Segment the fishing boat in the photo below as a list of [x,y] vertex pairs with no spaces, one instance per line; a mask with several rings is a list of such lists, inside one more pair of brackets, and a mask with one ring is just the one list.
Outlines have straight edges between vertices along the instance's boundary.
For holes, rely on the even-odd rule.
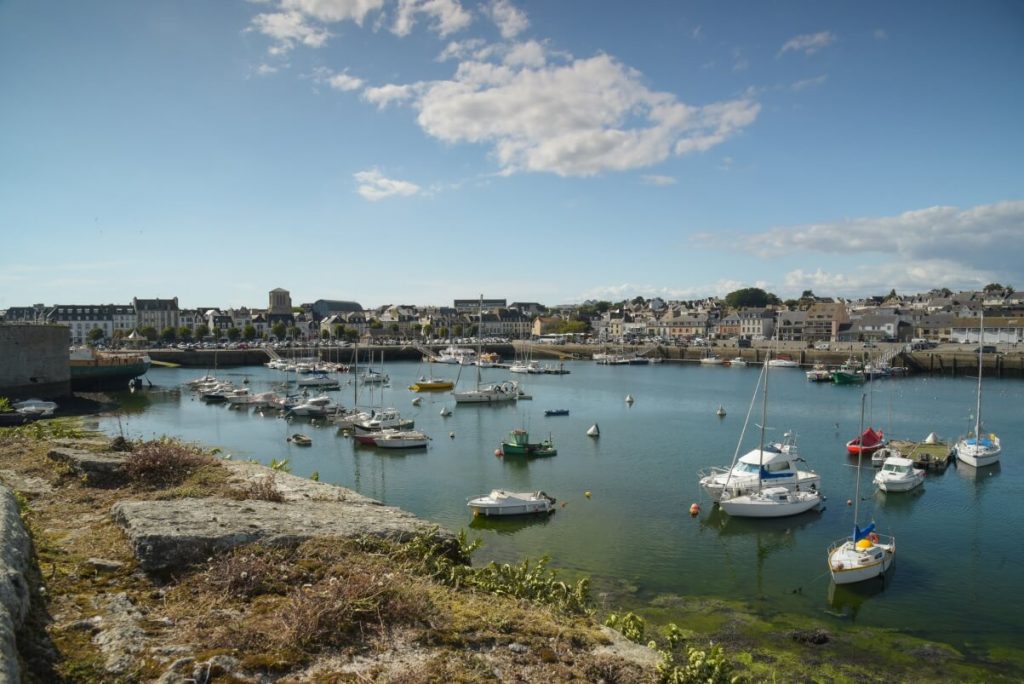
[[557,451],[550,436],[541,442],[537,443],[530,443],[528,431],[520,428],[510,431],[506,439],[500,446],[500,452],[502,456],[514,456],[521,455],[531,457],[545,457],[557,455]]
[[851,359],[838,368],[831,371],[831,378],[833,383],[839,385],[848,385],[863,384],[866,378],[863,372],[862,365],[858,362]]
[[130,381],[145,374],[151,365],[151,358],[147,355],[130,352],[98,352],[89,347],[76,347],[71,350],[69,357],[71,389],[75,391],[85,389],[109,387],[126,387]]
[[[790,489],[784,486],[765,486],[765,481],[771,482],[770,472],[764,468],[765,442],[765,433],[767,421],[769,367],[771,353],[766,356],[765,365],[761,375],[763,379],[762,408],[758,454],[759,459],[756,475],[756,487],[748,491],[735,493],[730,489],[728,479],[719,498],[719,506],[725,513],[735,517],[766,518],[776,518],[797,515],[820,506],[821,497],[817,489],[803,491]],[[743,438],[742,430],[736,450],[738,455]],[[755,399],[757,392],[757,386],[755,386]]]
[[534,492],[509,492],[504,490],[494,489],[490,494],[472,499],[467,504],[474,516],[509,516],[539,514],[548,514],[554,512],[556,500],[542,491]]
[[883,463],[880,471],[875,475],[873,482],[879,489],[885,492],[903,492],[908,491],[922,484],[925,478],[925,470],[914,467],[914,462],[910,459],[897,456],[889,456]]
[[866,455],[870,454],[885,446],[886,442],[883,431],[874,431],[872,427],[868,427],[860,436],[849,441],[846,445],[848,453],[852,455],[857,455],[862,453]]
[[977,378],[975,420],[973,431],[958,441],[954,448],[956,458],[965,464],[976,467],[988,466],[998,462],[1001,452],[1001,439],[994,433],[983,434],[981,412],[983,359],[984,341],[984,310],[982,309],[980,319],[980,332],[979,336]]
[[[863,454],[858,453],[857,471],[854,502],[853,527],[852,534],[831,544],[826,555],[831,579],[836,584],[851,584],[882,576],[889,568],[895,559],[896,545],[894,536],[878,534],[875,530],[876,524],[872,522],[863,528],[859,527],[860,483],[860,472]],[[862,394],[861,423],[863,427],[864,404],[865,398]]]

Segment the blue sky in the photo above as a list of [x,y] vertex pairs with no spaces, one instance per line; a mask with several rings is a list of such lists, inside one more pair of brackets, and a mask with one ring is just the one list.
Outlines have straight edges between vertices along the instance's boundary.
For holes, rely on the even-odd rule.
[[285,287],[297,302],[326,298],[357,300],[366,307],[389,303],[440,304],[478,295],[551,304],[642,296],[689,299],[756,285],[781,295],[856,295],[977,287],[993,281],[1024,288],[1024,97],[1024,4],[1017,2],[687,2],[344,0],[49,2],[6,0],[0,6],[0,308],[35,303],[126,303],[133,297],[178,297],[182,306],[265,306],[269,289]]

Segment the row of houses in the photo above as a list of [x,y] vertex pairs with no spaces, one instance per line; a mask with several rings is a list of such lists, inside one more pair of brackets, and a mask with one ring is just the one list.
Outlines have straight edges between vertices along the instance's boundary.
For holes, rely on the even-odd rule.
[[651,338],[673,341],[695,339],[773,339],[808,342],[907,341],[917,338],[941,342],[977,342],[979,314],[985,311],[986,343],[1024,343],[1024,299],[1014,293],[970,292],[852,300],[810,300],[795,306],[730,309],[718,297],[682,302],[638,298],[598,313],[593,303],[546,308],[537,302],[507,302],[503,299],[455,300],[453,307],[389,305],[367,310],[356,302],[324,299],[294,307],[288,290],[278,288],[269,292],[267,308],[179,308],[178,299],[133,299],[131,304],[30,306],[9,308],[3,315],[4,321],[47,323],[69,326],[72,344],[126,337],[134,330],[173,331],[176,337],[185,329],[193,337],[210,335],[221,337],[233,328],[245,337],[268,338],[284,329],[289,337],[308,339],[343,336],[412,338],[478,336],[521,339],[557,331],[568,321],[582,323],[587,335],[600,340]]

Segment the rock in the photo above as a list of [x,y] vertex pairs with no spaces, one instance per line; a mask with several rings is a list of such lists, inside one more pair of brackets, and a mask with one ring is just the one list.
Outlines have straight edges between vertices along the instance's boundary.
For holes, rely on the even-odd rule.
[[517,643],[519,642],[514,642],[508,646],[508,649],[516,653],[526,653],[529,651],[529,647],[523,644]]
[[94,617],[79,620],[69,623],[66,627],[67,630],[74,630],[87,631],[93,633],[99,632],[103,620],[98,616],[92,616]]
[[22,521],[17,501],[12,491],[4,486],[0,486],[0,684],[17,684],[22,680],[15,637],[16,631],[24,621],[29,608],[29,589],[26,577],[31,551],[30,539]]
[[820,629],[812,629],[808,630],[796,630],[791,633],[791,638],[796,641],[801,643],[817,645],[828,643],[830,640],[830,635],[827,631]]
[[101,572],[115,572],[123,568],[125,564],[123,562],[99,558],[88,558],[86,563]]
[[280,471],[274,471],[263,465],[241,461],[222,460],[219,464],[230,472],[228,483],[241,488],[270,476],[274,477],[274,486],[285,502],[306,501],[344,501],[369,505],[381,505],[377,501],[346,488],[331,484],[319,482]]
[[111,485],[123,482],[125,478],[124,466],[125,458],[123,454],[111,452],[97,453],[71,447],[52,448],[47,454],[51,460],[68,465],[74,473],[85,478],[90,485]]
[[[339,501],[297,501],[289,504],[260,501],[240,501],[206,498],[142,502],[120,502],[111,509],[115,522],[123,528],[141,567],[148,572],[182,568],[207,559],[241,545],[258,542],[274,545],[291,545],[315,538],[333,538],[342,539],[373,536],[401,541],[435,527],[400,509],[375,503]],[[454,556],[457,552],[457,541],[450,531],[438,530],[436,534]]]
[[110,673],[123,674],[133,667],[137,660],[136,656],[144,650],[146,642],[146,634],[139,624],[142,619],[142,615],[124,592],[100,598],[103,602],[102,608],[107,615],[103,622],[104,626],[93,638],[93,642],[105,656],[104,668]]
[[29,498],[34,498],[47,495],[53,492],[53,488],[48,481],[41,478],[23,475],[12,470],[5,470],[0,470],[0,482],[8,485],[11,489],[20,493]]

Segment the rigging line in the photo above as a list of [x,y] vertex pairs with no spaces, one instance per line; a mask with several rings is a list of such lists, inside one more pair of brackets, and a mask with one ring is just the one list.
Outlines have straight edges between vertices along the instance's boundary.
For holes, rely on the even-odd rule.
[[762,379],[765,379],[767,368],[767,358],[763,365],[756,384],[741,432],[727,476],[726,480],[723,486],[723,492],[727,489],[740,451],[745,434],[747,428],[756,402],[758,391],[760,387]]

